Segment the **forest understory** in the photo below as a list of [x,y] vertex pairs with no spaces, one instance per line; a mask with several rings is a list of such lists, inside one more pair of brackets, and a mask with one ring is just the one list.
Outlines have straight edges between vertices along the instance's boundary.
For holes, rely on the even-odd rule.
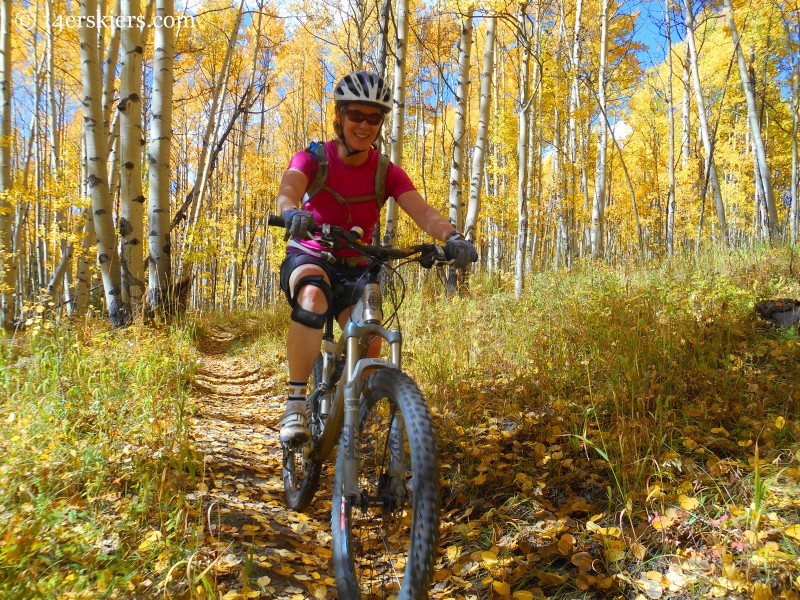
[[[460,296],[448,297],[435,276],[407,294],[402,308],[405,368],[419,384],[431,407],[439,442],[443,491],[442,525],[432,597],[462,599],[517,598],[797,598],[800,594],[800,339],[796,330],[774,326],[755,314],[755,301],[800,297],[795,254],[785,249],[672,260],[637,268],[595,266],[536,277],[524,299],[513,299],[513,277],[473,278]],[[112,329],[101,319],[60,320],[44,310],[27,329],[5,340],[0,350],[0,597],[29,598],[325,598],[336,594],[330,561],[331,467],[323,471],[321,488],[306,514],[284,507],[277,428],[284,393],[286,305],[256,312],[192,314],[184,323]]]

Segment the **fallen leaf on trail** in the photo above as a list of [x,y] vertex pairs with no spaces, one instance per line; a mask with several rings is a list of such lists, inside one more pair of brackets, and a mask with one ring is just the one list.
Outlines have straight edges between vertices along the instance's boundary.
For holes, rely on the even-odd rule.
[[523,590],[518,590],[512,594],[512,599],[517,600],[533,600],[534,594],[531,592]]
[[270,577],[265,575],[266,576],[259,577],[256,581],[257,585],[264,587],[270,584],[271,583],[271,579]]
[[575,545],[576,541],[575,537],[568,533],[563,535],[562,535],[558,542],[557,546],[560,553],[564,555],[569,554]]
[[480,557],[483,563],[487,565],[496,565],[499,561],[498,557],[495,553],[486,551],[480,553]]
[[647,550],[645,546],[639,542],[635,542],[635,543],[631,545],[631,552],[636,558],[640,560],[644,560],[647,554]]
[[598,526],[594,521],[588,521],[586,525],[587,530],[605,537],[613,537],[618,538],[621,534],[621,530],[616,527],[609,527],[607,528]]
[[696,498],[692,498],[685,495],[681,494],[678,499],[681,507],[685,510],[690,511],[696,509],[699,504],[699,502]]
[[588,571],[592,568],[593,558],[591,554],[587,552],[579,552],[572,556],[571,561],[573,565],[577,566],[580,570],[584,571]]
[[645,502],[655,501],[662,500],[665,496],[661,489],[659,485],[654,485],[648,492]]
[[564,583],[565,578],[555,573],[551,573],[539,572],[537,576],[542,585],[549,586],[558,586]]
[[796,540],[800,541],[800,524],[795,524],[788,527],[783,532],[788,536]]
[[460,558],[462,551],[461,546],[454,545],[447,548],[446,553],[447,560],[451,563],[456,562]]
[[656,599],[663,597],[663,589],[660,583],[649,579],[645,580],[639,580],[635,582],[645,593],[649,598]]
[[147,533],[145,537],[138,547],[138,551],[144,551],[154,544],[159,540],[163,538],[162,532],[157,530],[152,530]]
[[778,416],[775,421],[775,427],[779,430],[783,429],[785,425],[785,418],[782,416]]
[[615,562],[624,560],[626,556],[626,544],[624,540],[619,540],[616,539],[612,540],[606,540],[606,547],[604,551],[604,554],[609,561]]
[[772,600],[774,597],[772,590],[769,585],[762,583],[758,582],[753,585],[753,600]]
[[505,597],[510,595],[511,589],[509,584],[501,581],[493,581],[492,586],[495,592]]

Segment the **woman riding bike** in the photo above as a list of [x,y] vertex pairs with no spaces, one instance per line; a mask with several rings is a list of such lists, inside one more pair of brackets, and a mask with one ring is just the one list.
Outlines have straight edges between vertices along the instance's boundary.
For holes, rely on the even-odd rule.
[[[326,317],[332,313],[342,327],[347,323],[354,301],[359,298],[367,263],[365,258],[348,249],[331,253],[313,239],[308,230],[316,225],[329,224],[348,228],[359,227],[363,230],[362,241],[369,244],[380,217],[380,194],[376,188],[376,176],[381,160],[373,145],[391,105],[391,93],[382,78],[372,73],[362,71],[346,74],[334,88],[335,114],[334,129],[336,137],[323,145],[327,172],[321,189],[311,197],[303,200],[321,164],[313,152],[302,151],[295,154],[282,178],[277,199],[277,211],[284,217],[288,236],[287,253],[280,270],[281,287],[292,309],[287,339],[287,356],[289,371],[286,408],[281,419],[280,437],[281,443],[302,442],[310,437],[306,419],[306,387],[320,349]],[[390,162],[385,174],[385,195],[394,197],[399,205],[424,232],[445,243],[445,254],[456,268],[465,268],[477,259],[476,249],[450,222],[425,201],[403,169]]]

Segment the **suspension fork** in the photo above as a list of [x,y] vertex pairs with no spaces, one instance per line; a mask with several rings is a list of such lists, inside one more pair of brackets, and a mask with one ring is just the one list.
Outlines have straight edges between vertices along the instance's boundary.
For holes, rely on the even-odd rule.
[[[402,340],[400,332],[388,330],[379,325],[371,324],[360,325],[351,321],[346,326],[343,334],[347,350],[347,359],[344,377],[344,412],[342,430],[342,446],[344,453],[342,480],[344,495],[356,499],[360,493],[358,482],[358,475],[360,467],[360,438],[359,429],[362,413],[367,408],[363,404],[363,395],[365,378],[368,371],[381,368],[399,369]],[[390,432],[391,470],[393,477],[403,469],[402,416],[397,409]],[[359,358],[360,341],[370,335],[376,335],[387,341],[391,350],[392,361],[375,358]]]

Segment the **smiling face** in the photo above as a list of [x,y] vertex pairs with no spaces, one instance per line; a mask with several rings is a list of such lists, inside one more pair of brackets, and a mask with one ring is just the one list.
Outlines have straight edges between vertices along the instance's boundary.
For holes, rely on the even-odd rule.
[[[367,104],[355,103],[350,103],[344,109],[339,111],[339,118],[344,138],[351,151],[358,152],[368,150],[377,137],[383,120],[383,113],[379,108]],[[378,117],[382,118],[375,124],[370,124],[370,121],[376,121]]]

